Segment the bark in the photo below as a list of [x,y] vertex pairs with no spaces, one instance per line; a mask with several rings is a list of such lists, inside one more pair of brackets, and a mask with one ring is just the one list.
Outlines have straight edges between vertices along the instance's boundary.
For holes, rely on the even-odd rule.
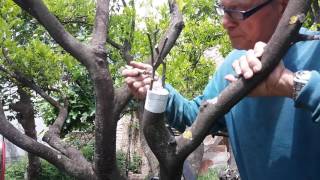
[[[21,88],[23,87],[18,87],[18,93],[20,96],[20,101],[16,103],[10,105],[10,108],[17,112],[18,112],[17,117],[17,118],[19,122],[22,126],[26,135],[35,140],[37,140],[37,133],[35,127],[35,121],[34,110],[30,95]],[[34,179],[38,179],[40,172],[41,165],[40,164],[40,158],[33,154],[29,153],[28,154],[28,160],[27,175],[27,179],[29,180]]]
[[[93,171],[91,165],[85,159],[78,150],[74,148],[69,146],[59,138],[59,134],[61,130],[63,124],[66,118],[67,113],[67,109],[62,106],[48,95],[38,86],[19,71],[12,73],[0,66],[0,70],[4,72],[9,76],[25,86],[28,87],[41,95],[45,99],[49,102],[59,110],[59,115],[54,124],[49,127],[49,131],[45,133],[43,140],[58,151],[58,159],[47,156],[43,156],[43,153],[39,151],[49,150],[42,147],[44,146],[36,141],[30,141],[33,143],[31,145],[39,148],[32,151],[27,150],[29,146],[24,146],[27,144],[15,144],[21,147],[27,148],[25,150],[29,152],[29,154],[37,155],[45,159],[51,163],[55,165],[62,170],[66,171],[72,175],[81,179],[85,179],[88,177],[95,179]],[[33,106],[24,104],[30,103],[21,90],[19,90],[20,94],[24,97],[23,102],[16,103],[11,105],[12,108],[19,112],[25,116],[20,116],[21,121],[20,122],[25,129],[30,129],[35,128],[34,120],[33,123],[29,123],[34,115],[31,116],[29,108]],[[8,139],[16,138],[21,135],[20,132],[15,129],[17,131],[7,134],[14,137],[8,137],[4,135]],[[83,175],[81,174],[80,170],[76,168],[76,163],[84,165],[82,166],[81,171],[85,170],[89,174]],[[36,132],[26,131],[26,135],[31,135],[31,138],[36,137]],[[59,160],[63,154],[66,159],[67,163],[60,165],[64,162],[59,161]],[[8,62],[12,62],[6,53],[4,53],[4,56]],[[4,115],[2,123],[7,123]],[[30,158],[35,159],[32,155]],[[27,118],[30,121],[26,121]],[[10,126],[11,124],[7,125]]]
[[[187,156],[189,154],[198,146],[199,146],[214,123],[227,112],[253,89],[263,80],[267,77],[278,64],[291,44],[297,41],[298,37],[298,32],[309,7],[309,1],[301,0],[290,1],[282,18],[274,34],[269,42],[265,52],[261,59],[262,63],[262,71],[249,80],[241,78],[236,82],[231,84],[224,90],[220,94],[216,103],[212,103],[206,102],[201,106],[200,111],[194,123],[190,128],[186,130],[184,134],[175,140],[167,131],[164,127],[163,114],[157,114],[151,113],[145,110],[143,118],[143,130],[150,147],[157,157],[160,163],[160,176],[162,180],[171,179],[180,179],[181,175],[181,165]],[[157,130],[157,134],[153,132]]]
[[143,102],[140,102],[139,107],[137,113],[138,114],[137,116],[139,120],[139,124],[141,128],[139,128],[140,134],[141,146],[146,157],[148,162],[149,167],[149,171],[148,178],[154,177],[155,176],[159,176],[159,172],[160,168],[159,163],[155,155],[154,155],[147,142],[145,136],[143,132],[142,121],[143,120],[144,104]]
[[94,61],[88,69],[89,73],[94,85],[96,105],[95,126],[95,147],[94,164],[98,179],[122,179],[119,171],[116,165],[116,131],[118,115],[114,115],[114,92],[113,83],[106,61],[107,57],[105,45],[106,45],[108,27],[109,11],[109,0],[98,0],[97,2],[95,24],[91,45],[93,48],[95,56],[92,61]]
[[42,144],[27,136],[23,134],[17,129],[9,122],[7,120],[4,113],[2,104],[0,102],[0,131],[3,136],[7,139],[14,144],[30,153],[34,154],[45,159],[54,165],[61,170],[67,172],[72,175],[78,179],[95,179],[93,175],[94,175],[92,168],[88,167],[84,165],[79,166],[79,164],[74,161],[70,160],[69,158],[55,150],[54,150],[47,146]]
[[[1,70],[6,73],[12,78],[16,79],[20,83],[29,88],[33,90],[37,93],[54,107],[58,109],[59,113],[54,123],[50,126],[48,131],[44,134],[43,141],[47,142],[49,145],[68,157],[87,166],[91,166],[80,152],[73,147],[70,146],[61,140],[59,136],[64,123],[67,117],[68,113],[68,103],[66,98],[63,104],[61,104],[48,95],[45,91],[22,73],[20,71],[16,70],[12,73],[8,71],[2,67],[0,67],[0,71]],[[7,50],[3,47],[3,54],[7,63],[14,66],[14,62],[10,58]]]
[[[90,45],[82,44],[68,33],[61,24],[48,10],[42,1],[38,0],[29,0],[23,1],[19,0],[15,0],[16,4],[28,12],[38,20],[47,30],[54,40],[81,63],[86,67],[93,82],[95,94],[96,107],[95,126],[95,145],[94,172],[88,173],[96,175],[95,178],[100,179],[120,179],[121,177],[116,165],[115,152],[115,136],[117,117],[114,113],[114,92],[112,79],[106,61],[106,48],[105,48],[107,37],[109,14],[109,0],[98,0],[96,4],[96,12],[94,28]],[[57,134],[66,117],[66,107],[61,106],[59,117],[56,119],[60,121],[48,132],[49,138],[44,138],[49,142],[58,150],[69,155],[73,159],[84,165],[89,166],[88,163],[84,163],[83,159],[79,161],[73,154],[78,152],[70,149],[59,141]],[[93,179],[92,177],[88,179]]]

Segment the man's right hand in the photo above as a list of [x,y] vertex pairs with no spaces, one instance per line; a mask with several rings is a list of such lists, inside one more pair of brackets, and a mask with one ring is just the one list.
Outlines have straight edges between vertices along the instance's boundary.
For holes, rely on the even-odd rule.
[[[125,77],[125,81],[134,96],[139,99],[145,99],[147,91],[150,87],[152,79],[152,67],[151,65],[139,62],[131,61],[129,66],[125,66],[127,67],[122,71],[122,75]],[[156,80],[159,78],[155,76],[155,80],[153,84],[154,87],[160,87],[160,83]]]

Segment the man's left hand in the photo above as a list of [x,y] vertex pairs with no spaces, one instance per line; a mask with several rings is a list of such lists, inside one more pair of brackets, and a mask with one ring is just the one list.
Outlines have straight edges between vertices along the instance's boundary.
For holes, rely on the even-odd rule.
[[[282,60],[279,64],[268,77],[268,78],[256,87],[249,95],[252,96],[281,96],[292,97],[293,91],[293,82],[294,74],[284,66]],[[234,61],[232,65],[234,70],[238,76],[242,76],[246,79],[252,78],[253,76],[261,71],[262,65],[261,61],[258,58],[262,56],[266,44],[262,42],[257,42],[253,50],[251,49],[247,51],[247,55],[243,56],[239,59]],[[232,74],[228,74],[224,78],[230,82],[234,82],[238,79]]]

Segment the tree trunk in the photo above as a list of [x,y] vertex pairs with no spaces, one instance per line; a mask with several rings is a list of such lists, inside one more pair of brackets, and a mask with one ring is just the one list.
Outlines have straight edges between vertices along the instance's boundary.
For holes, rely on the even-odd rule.
[[143,132],[143,127],[142,123],[144,107],[144,102],[140,102],[139,104],[139,108],[137,112],[137,116],[139,121],[139,127],[140,134],[141,146],[146,157],[148,162],[149,167],[149,171],[148,178],[150,178],[154,176],[159,176],[159,174],[160,168],[159,163],[156,157],[151,150],[146,140],[145,136]]
[[[18,86],[18,93],[20,96],[20,101],[14,104],[11,104],[10,107],[11,108],[18,113],[17,118],[19,122],[22,126],[24,130],[26,135],[35,140],[37,140],[37,135],[35,127],[35,123],[34,110],[30,95],[28,95],[28,93],[24,91],[22,87]],[[27,175],[27,179],[30,180],[34,180],[38,179],[40,172],[41,166],[40,162],[40,158],[33,154],[29,153],[28,154],[28,160]]]

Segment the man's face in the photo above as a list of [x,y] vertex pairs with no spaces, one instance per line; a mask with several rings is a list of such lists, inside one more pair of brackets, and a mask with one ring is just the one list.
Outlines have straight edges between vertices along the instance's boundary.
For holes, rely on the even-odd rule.
[[[274,0],[262,8],[251,16],[244,20],[237,20],[233,19],[227,14],[224,15],[222,20],[223,26],[226,30],[228,34],[231,41],[233,47],[237,49],[252,49],[255,43],[259,41],[268,42],[272,35],[281,17],[285,7],[284,3],[280,3],[281,0]],[[220,0],[223,6],[228,9],[241,10],[245,11],[257,6],[266,1],[267,0]]]

